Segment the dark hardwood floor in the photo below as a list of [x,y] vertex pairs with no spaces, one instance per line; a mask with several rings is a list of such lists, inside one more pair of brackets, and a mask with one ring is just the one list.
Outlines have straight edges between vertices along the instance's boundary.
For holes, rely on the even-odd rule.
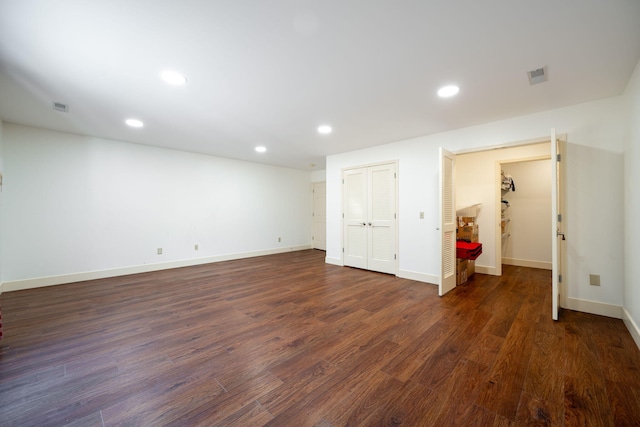
[[201,426],[226,425],[249,426],[445,426],[578,425],[609,426],[640,425],[640,352],[621,320],[564,310],[558,323],[550,319],[550,271],[505,266],[502,278],[476,274],[469,282],[440,299],[435,286],[376,273],[324,264],[324,252],[312,250],[2,294],[1,301],[5,337],[0,343],[0,426]]

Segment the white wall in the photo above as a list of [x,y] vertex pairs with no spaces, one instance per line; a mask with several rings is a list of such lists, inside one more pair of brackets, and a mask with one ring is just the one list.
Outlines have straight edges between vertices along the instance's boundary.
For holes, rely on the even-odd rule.
[[[622,153],[614,152],[605,147],[598,149],[581,145],[570,136],[567,150],[565,172],[565,199],[567,215],[565,226],[566,240],[565,245],[570,283],[579,285],[570,288],[569,296],[569,307],[580,309],[586,300],[605,303],[622,307],[623,299],[624,267],[624,194],[623,157]],[[601,287],[589,286],[589,274],[601,275]],[[618,319],[623,314],[620,309]],[[608,316],[613,313],[600,313]]]
[[[623,147],[624,119],[624,106],[621,96],[597,101],[403,141],[363,150],[330,156],[327,160],[327,262],[341,264],[341,169],[358,165],[398,159],[399,163],[399,263],[400,275],[437,283],[440,259],[438,221],[438,146],[454,152],[501,145],[519,141],[538,139],[548,136],[553,126],[559,134],[567,134],[570,143],[591,154],[586,156],[580,154],[580,161],[572,163],[579,187],[574,194],[567,197],[567,220],[570,225],[574,221],[579,227],[570,228],[571,233],[568,238],[583,243],[597,241],[603,247],[573,246],[571,256],[575,261],[569,265],[568,276],[565,280],[570,304],[579,304],[581,299],[589,300],[582,306],[584,310],[619,313],[622,305],[622,285],[623,253],[620,223],[609,221],[612,205],[592,202],[601,199],[610,200],[609,192],[614,192],[613,200],[620,200],[618,207],[622,207],[622,178],[613,174],[607,178],[607,185],[613,183],[613,187],[590,186],[585,177],[620,166]],[[606,282],[600,288],[590,287],[582,267],[602,263],[599,272]],[[425,211],[424,221],[419,219],[419,211]],[[597,258],[604,253],[606,262],[602,262]],[[604,152],[612,155],[600,156]]]
[[315,171],[311,172],[311,181],[314,182],[322,182],[326,180],[326,170],[317,170],[319,171]]
[[[498,190],[497,176],[499,163],[512,161],[516,159],[526,159],[550,156],[550,144],[546,142],[521,146],[467,153],[456,156],[456,204],[458,208],[478,203],[482,203],[477,220],[479,228],[479,239],[483,245],[483,253],[476,261],[476,271],[491,274],[500,274],[500,265],[502,260],[498,250],[502,242],[498,232],[499,213],[498,206],[500,194]],[[550,164],[547,163],[547,176],[546,180],[550,193]],[[546,231],[547,236],[550,236],[550,231]]]
[[502,168],[505,172],[513,177],[516,191],[505,192],[503,197],[509,201],[508,213],[510,220],[507,227],[509,236],[503,240],[503,246],[502,257],[505,264],[529,266],[551,269],[552,258],[551,253],[551,176],[549,172],[552,162],[548,159],[532,161],[509,163],[503,164]]
[[640,241],[640,222],[638,218],[640,214],[640,83],[640,61],[625,91],[625,99],[627,110],[627,124],[625,136],[624,174],[625,178],[624,197],[625,202],[624,211],[625,236],[624,241],[625,246],[624,303],[624,320],[640,348],[640,265],[637,254],[637,246]]
[[[123,268],[155,265],[174,266],[177,261],[200,259],[204,262],[232,254],[249,255],[307,247],[311,245],[311,172],[263,165],[121,142],[73,135],[4,123],[3,135],[5,176],[2,234],[2,272],[6,290],[23,286],[18,281],[64,275],[58,282],[75,278],[72,274],[97,271],[122,272]],[[163,255],[157,255],[157,248],[163,248]]]

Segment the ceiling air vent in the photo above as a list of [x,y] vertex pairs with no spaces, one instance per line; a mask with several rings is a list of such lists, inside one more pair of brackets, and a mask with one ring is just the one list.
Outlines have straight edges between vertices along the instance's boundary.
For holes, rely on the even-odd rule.
[[528,72],[527,73],[529,81],[529,84],[532,85],[538,84],[546,81],[547,79],[547,68],[545,65],[545,67],[532,70]]
[[60,112],[68,112],[68,105],[63,103],[53,101],[53,109]]

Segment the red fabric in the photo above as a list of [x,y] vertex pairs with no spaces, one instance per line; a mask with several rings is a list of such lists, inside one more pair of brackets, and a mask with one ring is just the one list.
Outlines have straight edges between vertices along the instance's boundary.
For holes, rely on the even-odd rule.
[[482,244],[474,242],[456,241],[456,250],[457,258],[461,258],[465,259],[474,260],[478,258],[482,253]]

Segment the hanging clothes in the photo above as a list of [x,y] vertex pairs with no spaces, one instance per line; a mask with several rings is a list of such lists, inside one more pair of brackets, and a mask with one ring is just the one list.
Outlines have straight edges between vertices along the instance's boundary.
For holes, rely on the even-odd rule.
[[502,170],[501,174],[502,178],[501,183],[501,189],[507,191],[512,190],[510,191],[515,191],[515,184],[513,179],[511,175],[507,174],[505,174]]

